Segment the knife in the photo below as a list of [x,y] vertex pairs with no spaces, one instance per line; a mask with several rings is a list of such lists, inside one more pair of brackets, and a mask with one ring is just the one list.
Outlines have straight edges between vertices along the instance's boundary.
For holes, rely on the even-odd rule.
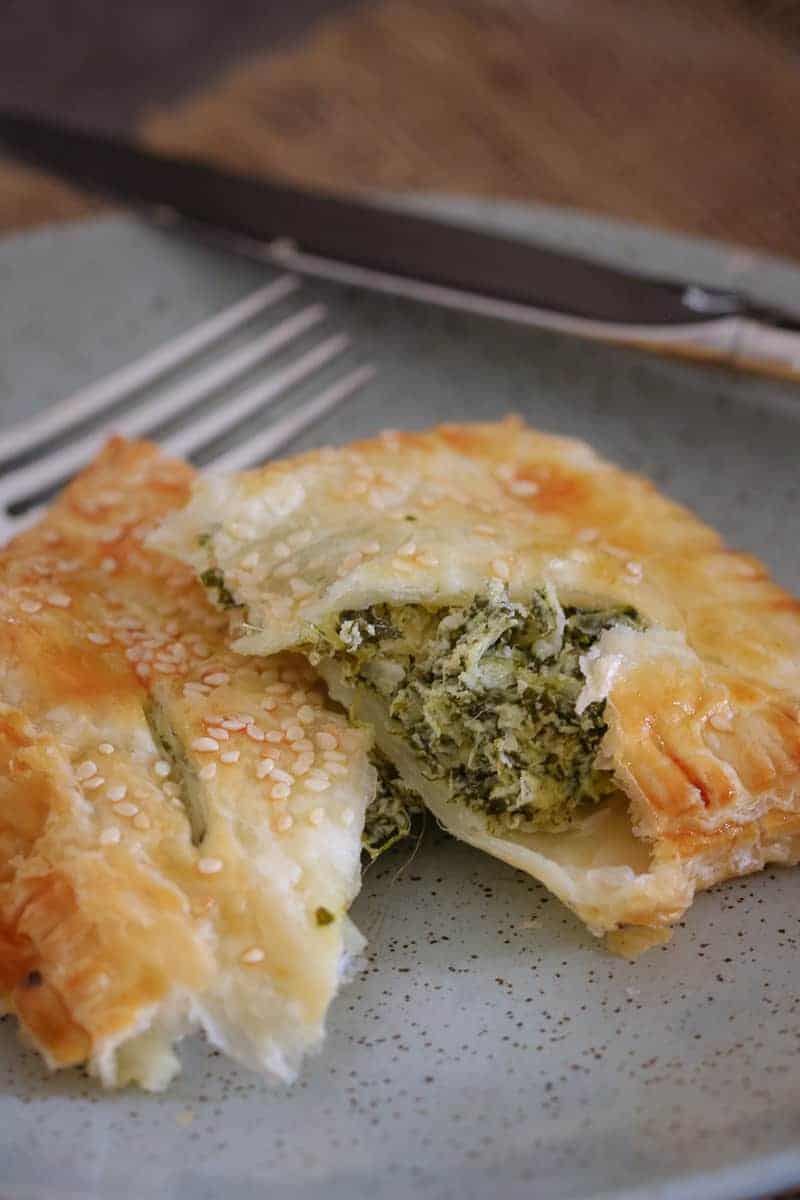
[[299,272],[590,338],[714,361],[771,374],[800,378],[800,316],[757,304],[738,292],[647,277],[531,243],[400,211],[362,198],[332,194],[226,171],[197,160],[156,154],[125,140],[14,112],[0,112],[0,146],[16,157],[137,209],[161,225],[179,225],[238,250]]

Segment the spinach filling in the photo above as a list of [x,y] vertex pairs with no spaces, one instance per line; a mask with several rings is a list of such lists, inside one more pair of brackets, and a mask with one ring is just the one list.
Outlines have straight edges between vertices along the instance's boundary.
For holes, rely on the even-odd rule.
[[431,609],[418,605],[388,606],[341,613],[330,646],[351,684],[369,687],[382,697],[388,708],[390,729],[411,747],[426,778],[446,781],[451,800],[488,814],[491,828],[554,832],[568,828],[580,810],[607,797],[614,789],[610,776],[593,765],[605,731],[604,702],[592,703],[578,716],[575,705],[585,682],[578,661],[608,627],[622,623],[640,629],[643,624],[634,608],[618,607],[595,610],[561,606],[551,588],[536,591],[527,605],[512,603],[503,587],[492,585],[487,595],[462,608]]
[[189,823],[192,845],[197,846],[201,845],[207,833],[208,821],[207,808],[203,793],[203,786],[189,761],[183,744],[175,732],[163,707],[154,700],[150,700],[144,707],[144,714],[154,740],[161,748],[172,769],[171,773],[179,788],[179,796]]
[[362,849],[372,862],[398,842],[408,837],[422,816],[423,810],[419,797],[401,778],[395,767],[378,750],[372,749],[370,756],[377,773],[377,786],[375,798],[367,809],[362,837]]

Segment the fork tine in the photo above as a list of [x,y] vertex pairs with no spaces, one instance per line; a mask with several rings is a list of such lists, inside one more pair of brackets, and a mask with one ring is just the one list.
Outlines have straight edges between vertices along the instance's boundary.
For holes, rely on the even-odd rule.
[[235,304],[166,343],[150,353],[75,393],[59,404],[18,426],[3,431],[0,441],[0,464],[10,461],[108,408],[131,392],[143,386],[254,317],[264,309],[278,302],[299,286],[299,279],[285,274]]
[[251,415],[267,407],[293,386],[312,374],[346,348],[350,340],[344,335],[336,335],[321,343],[266,380],[256,384],[212,411],[205,417],[162,441],[163,448],[170,454],[187,457],[214,441]]
[[7,506],[44,492],[75,473],[99,451],[112,430],[127,437],[139,436],[163,425],[186,409],[204,399],[301,335],[324,318],[325,311],[322,305],[311,305],[288,318],[258,338],[137,406],[107,427],[36,460],[0,478],[0,505]]
[[[236,471],[262,463],[285,446],[356,392],[374,377],[376,369],[368,364],[355,369],[260,434],[209,460],[206,466],[216,471]],[[41,518],[47,509],[47,504],[39,504],[8,522],[0,510],[0,545],[5,535],[20,533]]]
[[217,471],[236,471],[259,464],[287,445],[308,428],[366,384],[375,374],[375,368],[368,364],[356,369],[326,389],[319,395],[311,399],[255,437],[210,460],[207,466]]

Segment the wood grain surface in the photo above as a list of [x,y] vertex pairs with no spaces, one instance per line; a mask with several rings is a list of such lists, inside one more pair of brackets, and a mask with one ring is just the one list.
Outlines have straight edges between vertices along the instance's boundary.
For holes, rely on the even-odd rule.
[[[350,8],[315,26],[306,38],[271,55],[256,53],[174,104],[154,110],[138,121],[142,139],[160,148],[197,155],[248,171],[271,171],[301,182],[343,189],[377,188],[465,192],[573,207],[723,239],[800,259],[800,61],[797,7],[773,4],[766,10],[744,0],[466,0],[386,0],[382,4]],[[79,215],[88,209],[86,198],[39,174],[7,165],[0,172],[0,228],[11,229]]]

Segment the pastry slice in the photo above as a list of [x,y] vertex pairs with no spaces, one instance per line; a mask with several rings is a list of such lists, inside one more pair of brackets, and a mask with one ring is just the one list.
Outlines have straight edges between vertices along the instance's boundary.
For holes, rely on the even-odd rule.
[[635,947],[657,939],[688,909],[696,890],[774,862],[795,863],[800,857],[800,609],[755,560],[727,550],[716,533],[642,479],[606,463],[583,443],[537,433],[513,419],[497,424],[446,427],[423,434],[392,434],[341,449],[326,449],[242,475],[202,480],[188,507],[170,519],[156,541],[188,562],[227,609],[241,654],[302,650],[357,721],[372,725],[380,749],[447,830],[540,879],[598,934],[637,929],[616,944]]
[[212,606],[190,570],[142,545],[154,523],[186,500],[193,472],[146,445],[114,441],[63,495],[40,524],[11,543],[0,558],[0,1002],[18,1017],[23,1034],[54,1068],[83,1063],[108,1086],[134,1081],[150,1089],[162,1088],[179,1067],[172,1046],[183,1034],[202,1028],[211,1043],[239,1061],[287,1082],[322,1037],[327,1009],[363,942],[346,914],[360,884],[360,844],[366,804],[374,792],[374,772],[366,756],[366,735],[332,709],[317,676],[301,656],[242,657],[226,646],[227,618]]

